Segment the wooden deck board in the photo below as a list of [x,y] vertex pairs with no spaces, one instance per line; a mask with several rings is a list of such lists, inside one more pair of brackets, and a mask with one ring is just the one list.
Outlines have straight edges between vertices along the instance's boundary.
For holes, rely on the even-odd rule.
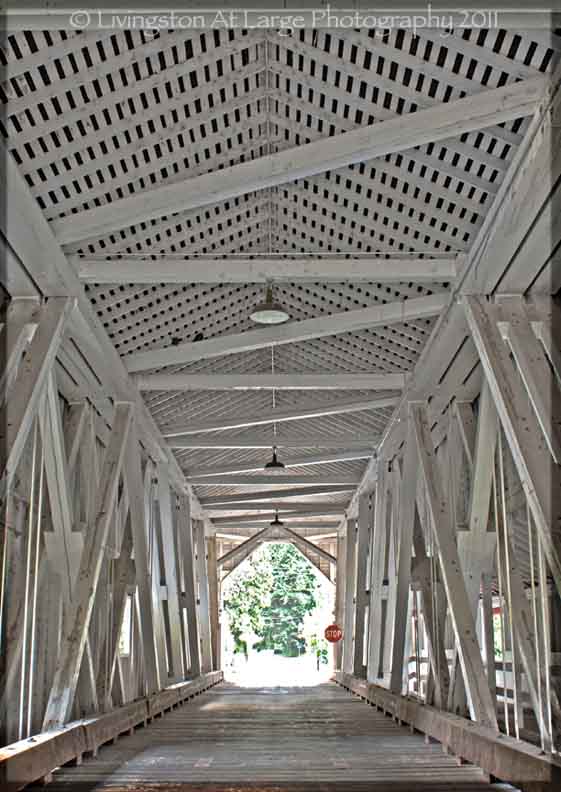
[[198,789],[235,790],[244,788],[322,790],[414,790],[418,792],[488,792],[491,788],[478,768],[469,765],[457,766],[454,757],[445,754],[439,744],[426,744],[422,736],[412,733],[331,682],[312,688],[243,688],[222,684],[114,744],[102,748],[96,758],[85,759],[81,766],[60,768],[54,775],[49,792],[89,792],[95,790],[167,790],[175,792],[194,792]]

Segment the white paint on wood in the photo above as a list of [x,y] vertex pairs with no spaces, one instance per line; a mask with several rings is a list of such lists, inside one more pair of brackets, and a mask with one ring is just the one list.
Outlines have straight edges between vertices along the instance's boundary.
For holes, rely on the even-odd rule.
[[337,283],[352,281],[381,282],[449,282],[455,279],[457,264],[456,257],[426,257],[346,256],[253,257],[233,256],[222,258],[212,258],[205,256],[186,258],[159,255],[151,258],[136,257],[102,258],[73,256],[70,261],[76,269],[81,282],[95,284],[150,284],[173,283],[183,284],[200,283],[214,284],[235,283],[262,283],[275,282],[284,283],[325,281]]
[[53,231],[61,244],[69,244],[100,236],[166,215],[226,200],[240,195],[293,181],[436,141],[459,136],[465,133],[532,114],[546,92],[546,78],[537,77],[415,112],[415,123],[405,123],[401,117],[284,151],[175,184],[161,186],[146,192],[52,222]]

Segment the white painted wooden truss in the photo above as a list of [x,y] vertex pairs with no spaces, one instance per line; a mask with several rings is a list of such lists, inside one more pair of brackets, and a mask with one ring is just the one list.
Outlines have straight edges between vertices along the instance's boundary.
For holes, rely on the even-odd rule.
[[[2,320],[2,504],[5,527],[0,558],[0,723],[6,744],[123,705],[221,665],[220,583],[264,541],[290,541],[335,585],[335,617],[345,635],[335,654],[337,667],[393,691],[476,720],[489,728],[527,739],[533,720],[544,751],[560,750],[561,712],[554,659],[559,657],[561,572],[559,475],[561,356],[558,321],[561,163],[559,36],[551,48],[543,31],[452,31],[448,38],[425,29],[375,36],[366,31],[301,30],[286,34],[166,31],[148,39],[137,30],[104,34],[13,33],[4,44],[5,150],[0,158],[2,283],[9,298]],[[291,319],[282,326],[256,329],[249,317],[269,286]],[[273,445],[288,469],[276,475],[263,468]],[[285,526],[269,526],[277,510]]]

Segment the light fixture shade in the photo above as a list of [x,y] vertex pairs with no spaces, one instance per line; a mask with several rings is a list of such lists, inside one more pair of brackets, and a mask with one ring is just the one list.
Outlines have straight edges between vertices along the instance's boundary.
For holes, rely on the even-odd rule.
[[269,524],[273,527],[281,527],[285,524],[279,519],[278,515],[278,511],[275,512],[275,517],[273,521]]
[[286,322],[290,316],[280,303],[273,301],[272,292],[272,288],[268,286],[265,301],[257,304],[250,315],[250,319],[254,322],[259,324],[270,325],[278,324]]
[[272,458],[270,461],[265,464],[264,469],[267,470],[277,470],[284,469],[285,465],[277,458],[276,447],[273,447]]

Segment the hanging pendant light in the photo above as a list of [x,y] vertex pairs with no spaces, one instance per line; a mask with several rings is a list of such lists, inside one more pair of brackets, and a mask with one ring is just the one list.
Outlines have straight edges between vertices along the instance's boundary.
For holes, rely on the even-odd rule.
[[276,450],[276,446],[273,446],[272,453],[272,459],[264,465],[264,470],[277,470],[284,469],[285,465],[279,460],[278,461]]
[[286,322],[290,317],[281,304],[273,300],[273,293],[272,286],[268,284],[267,288],[265,301],[260,303],[255,307],[250,315],[250,319],[254,322],[259,324],[270,325],[280,324]]
[[278,514],[278,509],[275,513],[275,517],[273,521],[269,522],[272,527],[281,527],[285,524],[279,519]]

